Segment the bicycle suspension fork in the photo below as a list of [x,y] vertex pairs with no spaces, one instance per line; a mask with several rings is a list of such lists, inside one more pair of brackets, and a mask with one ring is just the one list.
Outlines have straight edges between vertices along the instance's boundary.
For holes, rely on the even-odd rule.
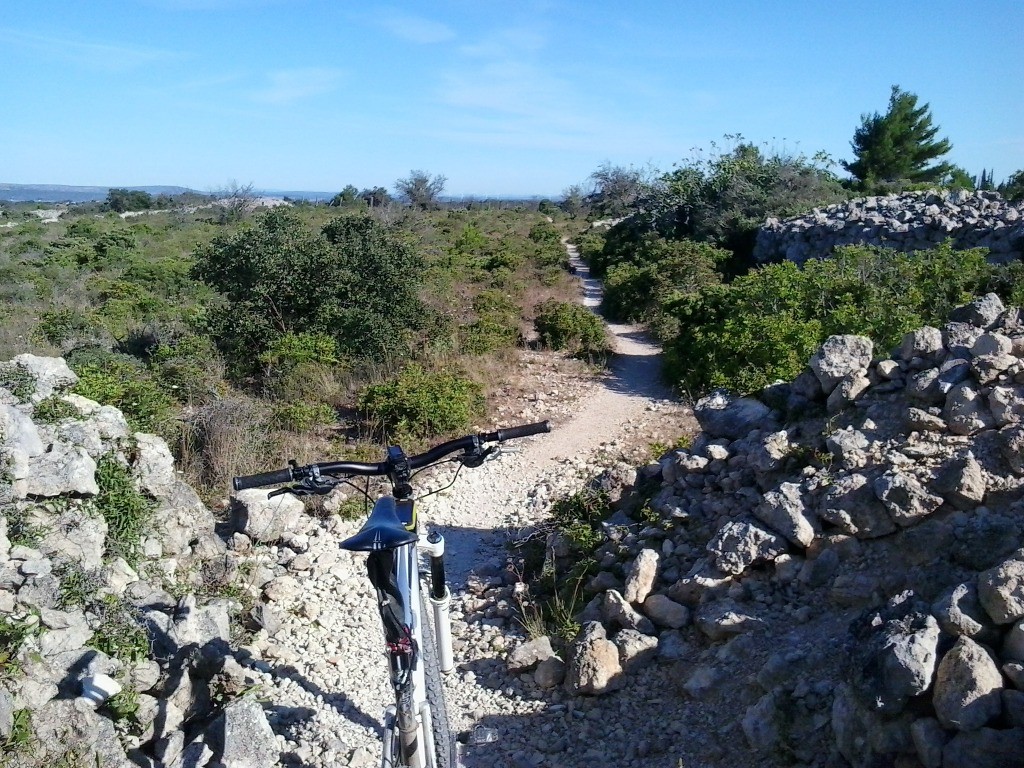
[[429,535],[420,537],[418,548],[429,556],[431,577],[430,582],[429,600],[433,614],[439,669],[446,674],[454,670],[450,614],[451,594],[446,583],[444,561],[444,537],[434,530]]

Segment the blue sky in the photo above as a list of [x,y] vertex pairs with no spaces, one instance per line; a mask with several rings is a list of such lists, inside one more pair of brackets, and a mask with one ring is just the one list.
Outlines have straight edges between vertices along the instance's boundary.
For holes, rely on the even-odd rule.
[[212,190],[234,181],[266,189],[337,191],[347,184],[389,187],[413,168],[447,176],[447,195],[557,195],[604,163],[666,170],[728,134],[739,134],[771,148],[850,159],[849,142],[863,112],[884,111],[893,83],[919,95],[954,146],[949,158],[973,174],[994,167],[997,180],[1024,166],[1024,4],[1020,0],[807,2],[785,0],[520,2],[441,0],[434,2],[353,2],[344,0],[53,0],[45,3],[7,2],[0,17],[0,182],[115,186],[169,184]]

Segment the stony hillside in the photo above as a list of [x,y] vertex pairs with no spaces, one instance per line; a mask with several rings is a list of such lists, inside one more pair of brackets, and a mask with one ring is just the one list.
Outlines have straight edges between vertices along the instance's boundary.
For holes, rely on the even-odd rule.
[[[175,470],[169,447],[157,436],[131,432],[121,411],[67,392],[77,379],[63,360],[25,354],[0,365],[0,653],[0,766],[176,766],[213,764],[236,767],[261,765],[278,746],[259,702],[241,694],[252,685],[249,674],[234,660],[230,642],[243,620],[239,608],[254,597],[239,589],[242,558],[227,547],[213,515]],[[259,508],[245,515],[250,533],[259,529]]]
[[[757,398],[733,398],[719,392],[700,401],[694,411],[703,431],[689,449],[670,452],[659,464],[641,469],[639,485],[620,502],[627,511],[641,493],[652,513],[620,514],[608,541],[594,553],[603,568],[590,582],[581,633],[564,659],[565,686],[576,695],[664,695],[671,679],[677,697],[659,705],[679,733],[645,741],[644,753],[623,753],[614,764],[712,766],[831,765],[973,768],[1019,765],[1024,761],[1024,451],[1024,313],[990,295],[957,310],[948,325],[909,333],[891,357],[879,354],[866,337],[830,337],[797,380],[772,386]],[[543,640],[518,648],[509,663],[520,672],[536,666],[537,682],[550,680],[558,658]],[[648,734],[652,709],[636,697],[622,720],[626,734]],[[549,540],[549,555],[557,559],[559,542]]]
[[[746,399],[715,393],[693,408],[702,431],[688,448],[668,452],[658,464],[608,471],[595,481],[619,499],[581,595],[580,634],[570,643],[525,637],[515,613],[527,589],[518,572],[503,568],[497,550],[456,585],[457,672],[445,682],[466,765],[721,767],[853,765],[953,768],[1017,765],[1024,759],[1024,315],[990,295],[957,310],[948,325],[911,332],[889,357],[862,337],[831,337],[801,376]],[[230,518],[217,519],[175,473],[167,446],[152,436],[131,433],[119,412],[67,393],[75,378],[62,361],[25,355],[0,366],[0,447],[6,466],[0,491],[0,765],[223,766],[373,764],[383,676],[365,674],[380,643],[360,560],[339,555],[335,540],[358,523],[301,515],[301,504],[282,496],[269,507],[253,492],[236,501]],[[550,468],[527,489],[523,467],[512,490],[494,473],[471,476],[466,504],[482,492],[530,521],[519,537],[535,539],[552,498],[575,487],[576,463]],[[478,538],[493,548],[504,532],[448,527],[452,539],[470,552]],[[558,574],[573,570],[565,540],[550,534],[546,550]],[[456,526],[443,498],[433,516]]]

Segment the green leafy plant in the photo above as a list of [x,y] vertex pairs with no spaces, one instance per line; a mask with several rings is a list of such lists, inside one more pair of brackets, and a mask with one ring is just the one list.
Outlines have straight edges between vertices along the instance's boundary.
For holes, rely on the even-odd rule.
[[303,401],[295,401],[276,405],[273,410],[272,419],[275,425],[282,429],[298,432],[306,432],[323,428],[337,423],[337,416],[335,410],[328,404]]
[[130,472],[112,452],[100,457],[97,462],[96,479],[99,491],[93,502],[95,509],[107,521],[108,529],[106,544],[107,555],[111,557],[121,556],[129,563],[137,562],[141,538],[149,529],[155,503],[140,493]]
[[34,548],[38,547],[48,533],[48,529],[32,512],[32,507],[25,507],[17,505],[9,505],[4,508],[3,513],[7,521],[7,535],[12,545],[19,545]]
[[93,337],[97,328],[95,319],[89,311],[85,310],[69,308],[44,311],[40,316],[38,323],[33,331],[33,335],[55,347],[62,347],[66,344],[77,343]]
[[595,359],[607,355],[610,349],[610,343],[602,320],[586,308],[578,304],[551,299],[537,306],[534,325],[542,344],[550,349],[570,351],[574,354]]
[[50,424],[55,424],[67,419],[82,419],[82,415],[76,407],[58,395],[52,395],[36,404],[33,415],[34,420],[39,423]]
[[357,407],[371,425],[387,434],[420,437],[450,433],[467,429],[471,421],[482,413],[483,399],[481,386],[457,372],[449,370],[430,371],[417,364],[410,364],[397,376],[386,382],[365,387],[357,397]]
[[28,617],[17,619],[5,615],[0,617],[0,680],[13,676],[21,669],[17,656],[22,644],[27,638],[40,633],[40,626],[37,620],[33,621]]
[[63,610],[89,605],[100,588],[104,586],[104,582],[99,572],[86,570],[78,561],[71,560],[55,565],[54,572],[59,581],[58,594],[58,606]]
[[137,609],[125,600],[115,595],[108,594],[91,604],[90,610],[98,616],[98,621],[88,645],[123,662],[135,662],[149,658],[151,651],[151,644],[149,636],[139,620]]
[[142,367],[117,358],[112,358],[104,362],[72,363],[72,368],[80,378],[72,391],[102,404],[115,406],[123,412],[131,427],[135,430],[159,434],[173,439],[177,412],[175,402]]
[[21,366],[14,363],[0,363],[0,386],[15,396],[19,401],[24,402],[29,399],[36,389],[36,380],[32,373]]
[[227,302],[209,311],[208,324],[211,334],[235,372],[242,375],[256,374],[261,355],[272,348],[278,338],[287,334],[328,334],[343,354],[358,358],[379,360],[409,354],[410,332],[421,326],[427,311],[418,296],[422,259],[370,216],[342,216],[331,221],[318,232],[306,225],[296,214],[281,207],[255,219],[254,224],[232,235],[221,237],[196,251],[193,276],[223,293]]
[[866,246],[840,247],[833,258],[808,262],[802,269],[790,262],[765,266],[722,286],[711,286],[668,303],[665,309],[678,321],[678,335],[665,344],[665,370],[670,380],[697,397],[716,387],[726,387],[741,394],[756,391],[773,381],[793,379],[803,369],[814,350],[832,334],[859,334],[869,336],[881,350],[894,347],[906,332],[925,325],[942,326],[950,310],[1000,285],[1000,269],[987,263],[983,250],[955,251],[948,242],[933,249],[907,254]]
[[139,693],[129,685],[125,685],[122,689],[105,703],[105,708],[111,715],[115,721],[133,720],[139,708]]
[[0,740],[0,766],[13,768],[19,764],[23,755],[30,750],[33,742],[32,713],[27,707],[13,711],[12,725],[10,733],[6,738]]

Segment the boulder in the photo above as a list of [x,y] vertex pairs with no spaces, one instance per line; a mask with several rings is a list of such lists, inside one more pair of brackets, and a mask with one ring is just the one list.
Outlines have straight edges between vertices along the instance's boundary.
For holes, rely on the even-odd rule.
[[603,626],[598,622],[587,622],[582,627],[573,644],[571,656],[566,682],[567,689],[573,694],[603,694],[616,689],[622,685],[622,670],[618,649],[614,643],[608,640]]
[[824,392],[830,394],[846,376],[860,374],[866,371],[870,365],[873,353],[873,343],[867,337],[854,335],[835,335],[829,337],[811,358],[810,365],[818,379]]
[[998,624],[1011,624],[1024,616],[1024,549],[1020,549],[1002,563],[979,574],[978,581],[978,592],[981,603],[990,617]]
[[906,527],[916,524],[936,510],[942,503],[942,498],[926,491],[914,477],[897,469],[890,469],[875,479],[873,486],[875,493],[891,517],[899,526]]
[[290,494],[282,494],[268,499],[266,490],[251,489],[238,492],[235,497],[232,512],[236,529],[244,533],[254,541],[269,542],[277,541],[287,532],[296,530],[304,509],[302,502]]
[[1001,713],[1001,692],[1003,688],[1003,680],[999,669],[988,650],[969,638],[961,636],[943,658],[937,669],[933,697],[933,703],[938,720],[945,728],[966,731],[978,730]]
[[244,697],[230,702],[220,716],[205,730],[204,741],[214,753],[220,755],[220,763],[226,768],[259,768],[277,760],[280,754],[277,738],[268,722],[262,706],[255,698]]
[[753,398],[738,398],[722,390],[716,390],[698,401],[693,410],[701,429],[710,437],[722,437],[733,439],[744,437],[753,429],[763,429],[774,423],[773,413],[767,405]]
[[666,595],[658,594],[652,594],[647,597],[640,608],[657,626],[678,629],[689,624],[690,614],[688,607],[674,601]]
[[26,353],[15,357],[12,362],[19,367],[29,372],[35,380],[35,391],[32,397],[33,402],[38,402],[51,396],[56,393],[68,390],[78,382],[78,377],[69,367],[63,358],[42,357]]
[[550,643],[550,637],[543,636],[528,641],[516,647],[508,656],[507,665],[509,671],[516,673],[529,671],[533,669],[541,662],[556,655]]
[[942,768],[1005,768],[1024,764],[1024,728],[1017,727],[1003,731],[984,727],[976,731],[957,733],[943,749]]
[[873,538],[887,535],[895,531],[897,527],[877,496],[870,479],[863,473],[836,476],[821,496],[817,513],[822,520],[837,526],[845,532],[862,539]]
[[732,521],[723,526],[716,535],[707,545],[707,549],[712,555],[716,567],[723,572],[733,574],[741,574],[751,565],[759,561],[772,559],[786,550],[785,540],[777,534],[756,523],[745,521]]
[[659,558],[658,552],[650,548],[643,548],[631,565],[626,577],[624,595],[626,601],[633,604],[643,603],[652,590],[656,580]]

